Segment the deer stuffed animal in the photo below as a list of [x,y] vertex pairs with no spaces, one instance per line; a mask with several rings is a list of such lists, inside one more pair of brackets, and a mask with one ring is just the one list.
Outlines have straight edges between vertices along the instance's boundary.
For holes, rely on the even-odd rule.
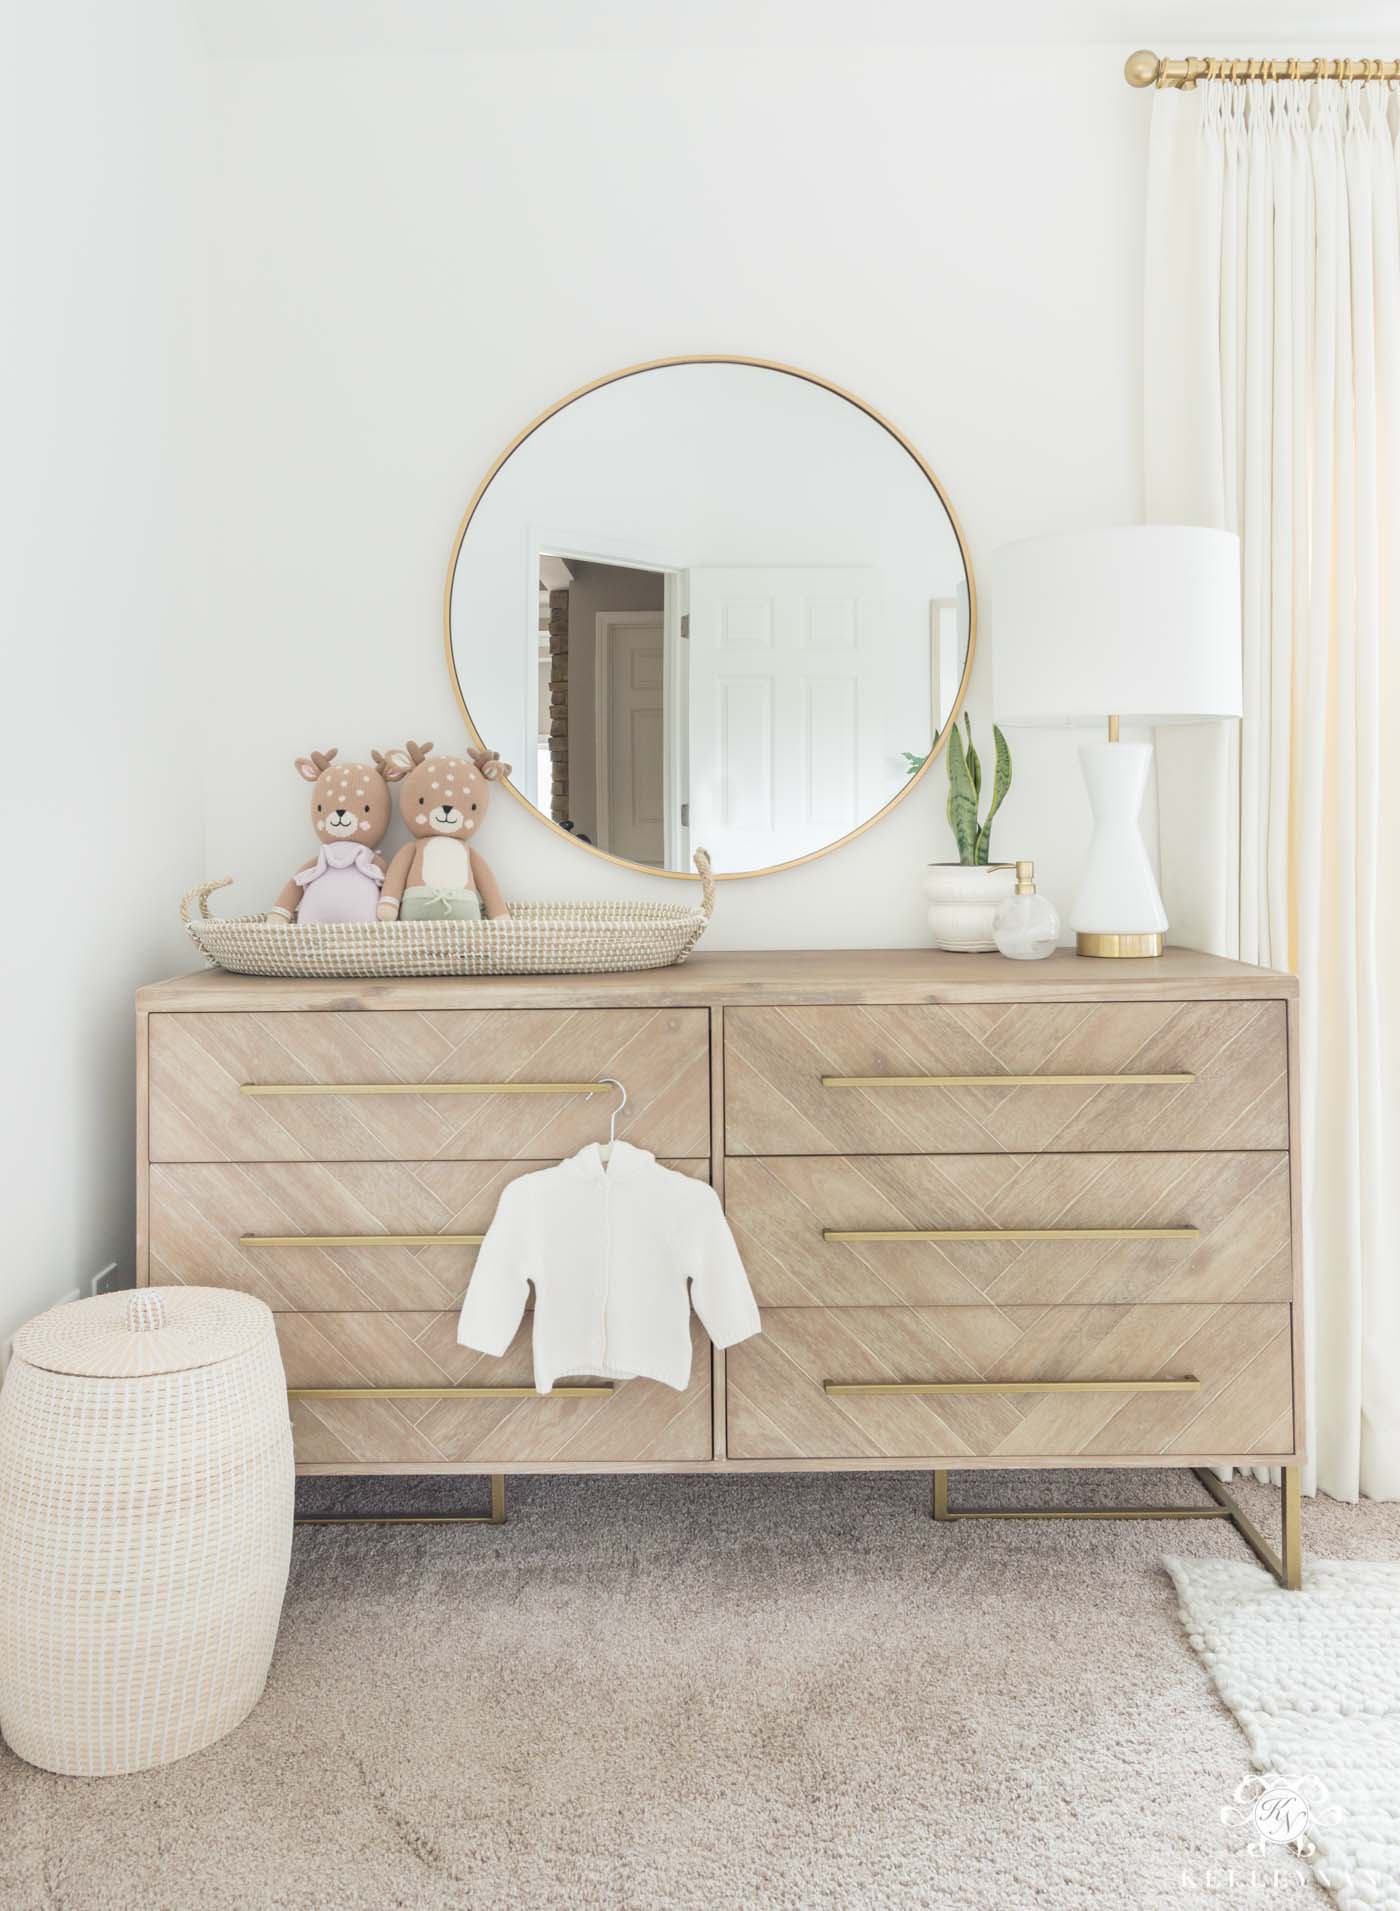
[[497,881],[474,845],[497,782],[508,776],[510,768],[496,753],[472,749],[463,757],[431,755],[433,744],[408,741],[405,752],[391,751],[388,758],[402,780],[398,806],[412,839],[398,850],[390,865],[377,911],[379,919],[413,921],[502,919],[509,915]]
[[406,771],[395,759],[373,751],[373,764],[337,762],[336,748],[296,759],[296,769],[312,786],[311,819],[321,846],[318,853],[289,879],[267,917],[268,922],[374,922],[387,869],[376,850],[390,822],[391,800],[388,784],[401,778]]

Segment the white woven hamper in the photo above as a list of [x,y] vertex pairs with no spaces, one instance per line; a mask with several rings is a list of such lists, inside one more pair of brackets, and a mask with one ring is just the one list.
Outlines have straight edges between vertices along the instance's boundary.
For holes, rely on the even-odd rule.
[[259,1299],[236,1292],[184,1286],[115,1293],[54,1308],[19,1330],[0,1399],[0,1732],[17,1755],[47,1770],[74,1775],[114,1775],[160,1765],[209,1745],[241,1722],[262,1694],[279,1622],[291,1548],[294,1473],[285,1379],[270,1310]]

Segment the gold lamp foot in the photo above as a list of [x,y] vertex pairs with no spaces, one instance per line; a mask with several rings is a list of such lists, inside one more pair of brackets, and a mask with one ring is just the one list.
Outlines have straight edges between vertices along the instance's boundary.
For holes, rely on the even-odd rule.
[[1082,957],[1139,959],[1161,957],[1165,947],[1164,932],[1122,933],[1090,932],[1079,931],[1076,936],[1076,953]]

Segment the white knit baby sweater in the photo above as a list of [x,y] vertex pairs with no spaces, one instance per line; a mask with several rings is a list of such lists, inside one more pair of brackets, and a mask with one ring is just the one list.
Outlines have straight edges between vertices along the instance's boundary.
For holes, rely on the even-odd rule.
[[606,1164],[597,1143],[558,1165],[507,1184],[479,1253],[460,1316],[458,1342],[493,1357],[503,1355],[516,1334],[531,1284],[535,1291],[533,1348],[535,1389],[547,1393],[559,1376],[649,1377],[679,1390],[687,1385],[691,1366],[690,1303],[717,1347],[727,1347],[760,1331],[758,1310],[719,1199],[710,1185],[658,1165],[651,1153],[617,1141]]

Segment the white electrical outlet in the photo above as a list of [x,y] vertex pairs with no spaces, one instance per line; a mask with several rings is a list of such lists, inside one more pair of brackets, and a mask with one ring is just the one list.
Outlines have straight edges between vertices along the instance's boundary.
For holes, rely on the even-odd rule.
[[119,1284],[117,1279],[118,1271],[117,1263],[111,1261],[90,1279],[88,1291],[91,1296],[96,1296],[110,1291]]

